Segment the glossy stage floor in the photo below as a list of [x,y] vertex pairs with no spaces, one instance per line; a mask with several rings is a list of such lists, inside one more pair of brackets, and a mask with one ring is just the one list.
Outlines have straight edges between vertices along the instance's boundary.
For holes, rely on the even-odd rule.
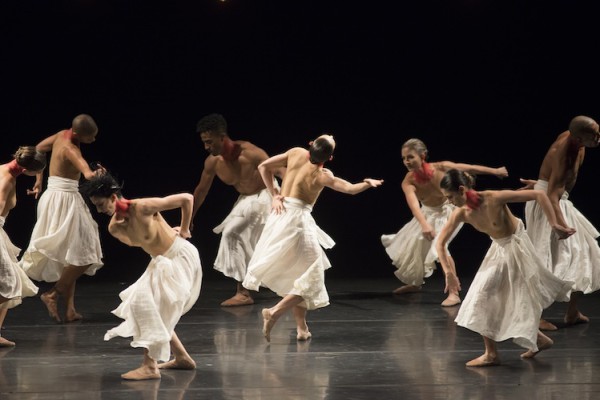
[[79,283],[77,303],[86,320],[69,324],[55,324],[49,319],[39,298],[27,298],[22,305],[9,312],[2,335],[17,342],[16,348],[0,349],[0,400],[33,399],[240,399],[244,400],[289,399],[424,399],[600,399],[600,295],[592,294],[582,298],[581,309],[592,319],[590,324],[565,327],[560,324],[566,304],[558,302],[545,311],[544,316],[562,329],[548,334],[556,341],[554,347],[529,360],[519,359],[523,350],[510,341],[499,344],[502,366],[468,369],[463,363],[483,353],[483,343],[480,336],[454,324],[453,318],[459,307],[442,308],[439,304],[443,299],[441,278],[431,279],[421,293],[399,296],[390,294],[398,282],[391,278],[378,280],[328,280],[331,306],[309,313],[309,325],[314,337],[306,342],[296,342],[293,319],[289,316],[281,319],[273,330],[270,345],[262,336],[260,310],[275,303],[278,298],[267,289],[257,293],[255,305],[236,308],[221,308],[218,303],[232,293],[231,281],[205,281],[200,299],[192,310],[182,318],[176,330],[197,364],[194,371],[164,371],[160,380],[137,382],[122,381],[120,374],[140,365],[142,350],[129,347],[129,339],[117,338],[104,342],[103,333],[121,321],[109,313],[118,303],[118,294],[128,283],[110,283],[84,279]]

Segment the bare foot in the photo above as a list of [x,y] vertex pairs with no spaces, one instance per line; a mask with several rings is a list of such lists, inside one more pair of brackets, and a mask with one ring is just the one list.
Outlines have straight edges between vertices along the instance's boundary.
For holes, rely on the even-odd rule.
[[7,347],[14,347],[15,345],[15,343],[6,339],[2,337],[0,337],[0,348]]
[[270,333],[276,321],[272,318],[271,312],[267,309],[263,309],[262,311],[263,321],[263,334],[267,341],[270,342]]
[[58,311],[56,295],[49,294],[48,292],[47,292],[40,295],[41,300],[43,301],[47,308],[49,313],[49,316],[55,319],[55,321],[59,323],[62,322],[60,317],[58,313]]
[[68,322],[73,322],[78,321],[83,319],[82,315],[73,310],[74,311],[67,311],[65,319],[65,322],[70,323]]
[[129,380],[141,380],[160,379],[161,375],[157,368],[151,368],[143,366],[136,369],[121,375],[122,379]]
[[297,330],[297,340],[300,341],[305,341],[311,338],[312,336],[312,335],[308,330],[304,331],[301,331]]
[[500,361],[498,357],[496,356],[492,356],[485,354],[483,354],[483,355],[468,362],[466,364],[467,367],[483,367],[500,365]]
[[543,350],[550,348],[553,344],[553,343],[552,339],[551,339],[545,335],[538,333],[538,337],[537,341],[538,351],[536,352],[530,350],[520,355],[522,359],[523,358],[526,359],[535,357],[537,354]]
[[461,303],[461,301],[460,297],[456,294],[449,294],[447,298],[441,303],[441,306],[445,307],[449,307],[457,305]]
[[418,292],[421,290],[421,286],[408,285],[404,285],[394,290],[393,293],[394,294],[398,295],[402,294]]
[[540,319],[539,325],[539,329],[545,331],[554,331],[558,329],[555,325],[543,319]]
[[158,364],[158,369],[168,369],[189,370],[193,370],[196,368],[196,364],[194,360],[188,357],[181,359],[174,359],[164,363]]
[[220,304],[223,307],[233,307],[237,306],[250,305],[254,304],[253,298],[248,295],[240,293],[236,293],[233,297],[224,301]]
[[574,325],[578,324],[589,323],[589,318],[578,311],[576,315],[573,315],[565,316],[564,321],[567,325]]

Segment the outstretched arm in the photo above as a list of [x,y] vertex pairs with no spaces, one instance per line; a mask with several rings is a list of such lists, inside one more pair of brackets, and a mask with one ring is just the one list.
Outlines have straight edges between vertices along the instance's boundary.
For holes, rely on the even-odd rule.
[[362,192],[370,188],[374,188],[383,185],[383,180],[374,179],[370,178],[365,178],[362,182],[356,183],[351,183],[339,177],[335,177],[330,170],[324,169],[324,173],[321,174],[322,184],[325,186],[342,193],[354,195]]
[[441,169],[444,173],[451,169],[457,169],[468,173],[474,175],[480,174],[493,175],[499,178],[504,178],[508,176],[508,172],[506,167],[493,168],[485,166],[461,163],[456,163],[449,161],[445,161],[436,163],[439,169]]
[[181,222],[179,228],[174,228],[179,231],[179,235],[184,238],[191,238],[190,227],[193,203],[193,195],[186,193],[180,193],[160,198],[148,198],[136,200],[137,206],[142,214],[149,215],[168,210],[181,208]]
[[446,283],[444,293],[455,293],[461,290],[461,286],[455,268],[449,259],[449,255],[446,248],[452,234],[463,221],[463,217],[464,211],[460,208],[456,208],[452,213],[439,235],[436,244],[436,249],[440,263],[445,274],[445,281]]
[[497,192],[497,199],[501,202],[507,203],[512,202],[524,202],[533,200],[538,202],[547,218],[550,225],[559,238],[560,239],[564,239],[574,234],[576,230],[560,223],[549,199],[545,192],[541,190],[518,190],[514,191],[510,190],[502,190]]

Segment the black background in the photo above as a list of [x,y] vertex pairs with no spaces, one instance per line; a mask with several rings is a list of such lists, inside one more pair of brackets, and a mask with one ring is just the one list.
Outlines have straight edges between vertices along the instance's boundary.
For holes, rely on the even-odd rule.
[[[319,225],[338,242],[328,253],[333,265],[328,277],[393,277],[394,268],[379,241],[380,234],[396,232],[412,218],[399,185],[406,171],[400,159],[400,144],[412,137],[420,138],[428,145],[431,161],[445,160],[508,167],[510,178],[480,177],[477,188],[517,188],[519,177],[536,177],[542,158],[556,135],[565,130],[571,117],[582,114],[598,119],[598,15],[591,2],[497,1],[462,0],[398,2],[215,0],[129,1],[125,0],[35,1],[4,1],[0,7],[0,27],[2,80],[0,118],[2,137],[1,159],[8,161],[19,145],[32,144],[68,126],[77,113],[89,113],[101,128],[95,143],[81,147],[87,161],[99,161],[125,181],[124,195],[129,198],[159,196],[195,189],[206,154],[194,127],[199,118],[215,111],[227,117],[231,139],[249,140],[273,155],[295,146],[303,146],[324,131],[332,132],[338,143],[334,160],[328,165],[336,175],[355,182],[369,176],[386,180],[384,186],[352,197],[325,189],[312,212]],[[235,191],[216,180],[196,218],[192,241],[200,250],[206,278],[222,278],[211,268],[220,238],[211,230],[226,216],[236,198]],[[101,231],[106,266],[98,272],[98,279],[133,279],[144,270],[148,257],[139,249],[127,248],[106,233],[107,217],[93,212]],[[10,214],[5,228],[15,244],[25,248],[35,221],[35,200],[24,195],[34,178],[21,177],[18,183],[18,205]],[[600,216],[595,203],[599,150],[591,149],[570,199],[597,226]],[[490,239],[466,226],[450,246],[461,274],[473,274],[488,247]],[[164,215],[173,224],[178,224],[178,214],[170,211]],[[523,205],[514,204],[513,211],[522,217]]]

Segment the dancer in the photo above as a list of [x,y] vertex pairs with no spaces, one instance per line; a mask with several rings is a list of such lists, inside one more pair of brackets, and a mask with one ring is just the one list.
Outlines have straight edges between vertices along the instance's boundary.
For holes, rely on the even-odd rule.
[[[144,198],[129,200],[122,197],[121,186],[107,173],[96,177],[82,186],[82,192],[88,196],[98,211],[111,216],[108,229],[111,235],[129,246],[140,247],[152,257],[147,269],[137,281],[120,293],[121,303],[112,313],[125,320],[120,325],[106,332],[105,341],[117,336],[133,338],[130,346],[144,348],[143,365],[120,376],[127,380],[160,379],[160,369],[195,369],[196,363],[187,352],[174,330],[182,315],[189,311],[199,297],[202,279],[200,258],[196,247],[184,239],[191,237],[189,229],[193,203],[193,195],[186,193],[175,194],[161,198]],[[172,229],[159,212],[181,208],[181,225]],[[175,358],[169,361],[171,349]],[[159,365],[157,361],[168,361]]]
[[[17,257],[21,251],[11,241],[4,229],[5,221],[9,213],[16,205],[17,200],[16,191],[16,180],[19,175],[35,176],[46,167],[46,155],[36,150],[34,146],[21,146],[13,156],[13,160],[8,163],[0,165],[0,329],[2,326],[8,309],[19,305],[24,297],[34,296],[38,292],[38,288],[29,278],[18,263]],[[0,347],[11,347],[16,344],[0,336]]]
[[444,196],[457,207],[440,233],[437,244],[437,250],[446,278],[446,290],[461,290],[455,267],[449,260],[446,245],[455,229],[462,223],[468,223],[481,232],[488,234],[493,242],[476,274],[455,320],[457,324],[483,335],[485,354],[466,363],[470,368],[500,364],[495,343],[512,338],[515,343],[529,350],[520,356],[527,359],[533,357],[540,351],[551,347],[553,341],[538,329],[538,322],[543,309],[549,306],[555,299],[567,299],[573,283],[558,279],[546,269],[527,235],[522,221],[511,213],[507,203],[522,202],[534,200],[539,203],[558,238],[564,239],[573,234],[574,230],[560,225],[545,193],[538,190],[501,190],[473,191],[474,178],[467,173],[453,169],[446,173],[440,184]]
[[[446,222],[454,208],[442,194],[439,184],[445,173],[452,168],[475,174],[485,174],[494,175],[500,178],[508,177],[508,173],[505,167],[496,168],[445,161],[437,162],[427,162],[428,154],[427,148],[421,140],[414,138],[405,142],[402,147],[402,160],[408,171],[402,183],[402,188],[408,205],[414,217],[397,234],[381,235],[381,242],[396,268],[395,275],[404,285],[394,290],[393,294],[405,294],[419,291],[424,283],[424,278],[431,276],[436,267],[438,259],[435,243],[437,235]],[[440,304],[444,306],[454,306],[461,302],[458,292],[450,291],[447,298]],[[449,242],[455,237],[462,225],[458,225]],[[449,262],[453,265],[455,261],[448,255]]]
[[[583,294],[588,294],[600,289],[600,249],[597,239],[600,234],[594,226],[575,207],[569,199],[569,194],[574,188],[585,154],[586,147],[595,148],[600,144],[599,124],[588,116],[577,116],[570,121],[569,129],[559,135],[550,147],[542,162],[537,181],[534,188],[547,193],[559,224],[573,227],[577,232],[566,241],[558,241],[553,237],[551,228],[539,204],[533,201],[527,203],[525,209],[525,217],[528,233],[534,245],[545,264],[546,268],[559,278],[575,283],[564,319],[567,325],[589,322],[589,318],[578,310],[578,299]],[[540,322],[540,330],[556,330],[557,326],[543,319]]]
[[[221,306],[235,306],[250,305],[254,303],[250,293],[241,283],[246,273],[247,267],[270,211],[271,199],[257,169],[258,165],[268,158],[267,152],[247,141],[234,141],[228,136],[226,119],[220,114],[211,114],[202,118],[197,125],[197,130],[204,144],[205,149],[210,153],[206,158],[200,181],[194,191],[194,202],[192,220],[203,203],[216,175],[225,184],[233,186],[239,195],[231,211],[222,223],[213,229],[216,234],[222,234],[217,256],[214,263],[214,268],[237,282],[236,292],[234,296],[222,302]],[[277,176],[282,177],[282,173],[278,172]]]
[[[51,151],[48,185],[47,189],[40,198],[37,209],[37,218],[29,244],[21,259],[22,266],[29,277],[37,281],[57,282],[52,288],[41,295],[51,317],[58,322],[62,321],[58,311],[59,297],[64,297],[66,304],[65,323],[82,319],[82,315],[76,311],[74,298],[77,279],[83,274],[94,275],[103,264],[98,229],[87,205],[78,191],[79,181],[82,174],[86,180],[105,172],[104,168],[100,166],[93,172],[81,154],[80,143],[89,144],[95,141],[98,130],[96,123],[90,115],[80,114],[73,119],[71,128],[57,133],[43,140],[36,146],[37,150],[45,153]],[[36,195],[41,191],[43,176],[40,172],[37,177],[35,186],[31,192]]]
[[[297,147],[270,158],[259,165],[258,169],[273,199],[272,204],[273,211],[269,217],[249,265],[247,274],[242,285],[251,290],[258,290],[260,286],[267,287],[284,298],[272,308],[262,310],[264,337],[270,342],[270,332],[278,318],[287,310],[292,309],[297,325],[297,340],[306,340],[312,337],[306,322],[306,311],[328,306],[329,302],[324,280],[324,271],[331,266],[322,247],[330,248],[336,243],[317,226],[311,214],[312,209],[323,188],[328,187],[336,191],[348,194],[356,194],[381,185],[384,181],[366,178],[360,183],[353,184],[333,175],[330,170],[323,168],[323,164],[331,158],[336,145],[332,135],[324,134],[310,142],[309,150]],[[286,166],[286,173],[279,193],[273,185],[273,171]]]

